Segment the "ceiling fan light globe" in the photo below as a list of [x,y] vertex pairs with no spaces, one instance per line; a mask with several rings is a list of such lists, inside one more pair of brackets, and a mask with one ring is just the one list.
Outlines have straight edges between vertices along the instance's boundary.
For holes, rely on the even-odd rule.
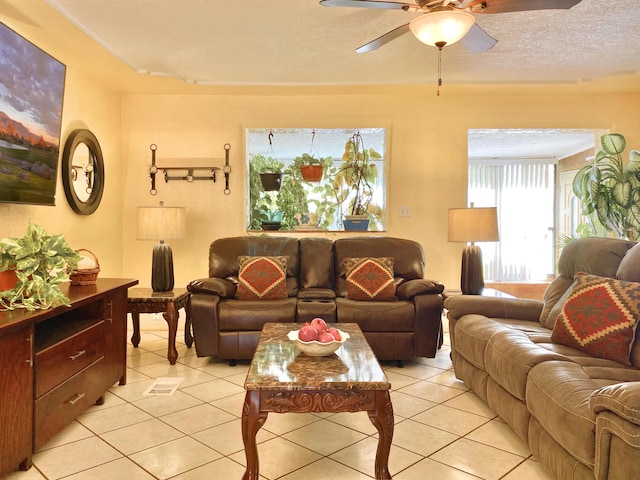
[[466,12],[454,10],[443,11],[431,12],[415,18],[409,23],[409,28],[419,41],[431,46],[436,46],[437,43],[444,42],[448,46],[458,41],[467,34],[475,22],[475,18],[470,14]]

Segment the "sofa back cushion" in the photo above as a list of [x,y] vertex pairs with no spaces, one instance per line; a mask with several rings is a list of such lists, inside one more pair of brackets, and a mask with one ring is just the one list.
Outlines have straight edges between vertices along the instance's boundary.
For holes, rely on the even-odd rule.
[[286,276],[287,296],[292,297],[297,295],[299,288],[298,281],[300,266],[298,238],[285,237],[240,236],[219,239],[211,243],[209,250],[209,277],[214,277],[227,279],[238,284],[239,256],[286,256]]
[[333,289],[333,242],[327,238],[316,238],[310,237],[299,239],[301,267],[300,278],[301,288],[306,289],[312,288]]
[[582,272],[605,277],[615,278],[620,264],[627,251],[633,247],[635,243],[626,240],[611,238],[592,237],[573,240],[564,247],[558,263],[558,276],[551,282],[544,295],[544,307],[541,313],[540,322],[543,326],[552,329],[567,297],[566,293],[573,283],[577,273]]
[[640,242],[628,250],[620,263],[616,275],[616,277],[621,280],[640,282]]
[[334,266],[334,283],[337,296],[347,297],[346,274],[346,266],[344,262],[344,258],[373,257],[394,257],[393,269],[396,287],[407,280],[424,278],[425,259],[422,247],[419,243],[411,240],[388,237],[357,237],[341,238],[334,241],[334,254],[333,258]]

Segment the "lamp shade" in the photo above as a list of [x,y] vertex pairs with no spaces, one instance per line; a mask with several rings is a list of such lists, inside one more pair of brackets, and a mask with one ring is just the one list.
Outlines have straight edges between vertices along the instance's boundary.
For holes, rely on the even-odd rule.
[[497,216],[497,207],[489,207],[487,208],[457,208],[449,209],[448,238],[448,242],[479,242],[498,241],[499,239]]
[[443,10],[430,12],[415,18],[410,22],[409,27],[413,34],[423,43],[433,46],[442,42],[448,46],[458,41],[467,34],[475,22],[475,18],[470,14],[466,12],[457,10]]
[[138,207],[137,224],[137,240],[158,240],[181,239],[186,238],[186,216],[184,207],[154,206],[156,207]]

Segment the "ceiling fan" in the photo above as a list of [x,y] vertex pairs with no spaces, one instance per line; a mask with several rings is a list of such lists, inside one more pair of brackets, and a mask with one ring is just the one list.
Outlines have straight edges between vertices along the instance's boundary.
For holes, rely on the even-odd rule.
[[580,0],[416,0],[417,4],[388,1],[366,0],[321,0],[319,4],[329,7],[349,7],[400,10],[412,13],[424,13],[409,22],[392,30],[355,50],[358,54],[375,50],[410,31],[423,43],[434,46],[441,50],[445,45],[450,45],[459,41],[473,54],[488,51],[498,42],[475,23],[474,13],[494,14],[512,12],[551,9],[569,9],[582,1]]

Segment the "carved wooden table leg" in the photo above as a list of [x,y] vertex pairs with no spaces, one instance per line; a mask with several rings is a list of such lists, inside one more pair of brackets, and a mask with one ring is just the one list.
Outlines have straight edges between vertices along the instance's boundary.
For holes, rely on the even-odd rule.
[[242,433],[246,458],[246,470],[243,476],[243,480],[259,480],[259,462],[256,441],[256,436],[258,431],[266,421],[268,412],[260,412],[260,391],[247,391],[242,413]]
[[174,301],[167,301],[167,311],[163,315],[168,324],[169,335],[168,342],[168,352],[167,357],[169,360],[171,365],[175,364],[178,357],[178,353],[176,347],[176,338],[179,313]]
[[188,348],[191,348],[193,344],[192,326],[190,305],[188,303],[185,307],[185,316],[186,316],[184,333],[185,339],[185,343]]
[[375,476],[376,480],[388,480],[392,478],[388,469],[388,462],[391,444],[392,442],[394,425],[393,410],[388,389],[383,391],[376,391],[376,408],[372,411],[368,411],[369,418],[379,433],[379,437],[375,463]]
[[131,339],[133,346],[137,348],[140,342],[140,314],[137,312],[131,312],[133,327],[133,333]]

